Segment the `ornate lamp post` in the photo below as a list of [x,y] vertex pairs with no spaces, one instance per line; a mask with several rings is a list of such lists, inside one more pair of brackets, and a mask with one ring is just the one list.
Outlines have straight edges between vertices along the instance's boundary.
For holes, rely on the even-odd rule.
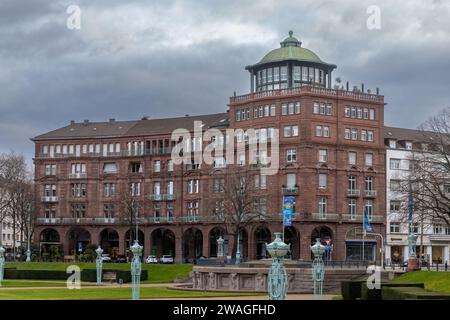
[[0,247],[0,286],[1,288],[4,274],[4,265],[5,261],[4,256],[5,250],[1,245]]
[[95,250],[97,255],[96,260],[97,281],[96,285],[101,285],[102,279],[102,263],[103,265],[102,256],[103,250],[99,245],[98,248]]
[[221,235],[217,240],[217,258],[222,261],[224,258],[224,240]]
[[239,229],[237,236],[237,244],[236,259],[235,264],[240,264],[240,260],[241,256],[240,251],[240,231]]
[[139,245],[138,240],[135,240],[135,243],[130,248],[133,254],[133,258],[131,264],[132,286],[132,299],[135,300],[139,300],[140,298],[140,287],[141,267],[141,263],[140,258],[142,251],[143,247]]
[[321,299],[323,291],[324,268],[322,257],[325,251],[325,246],[320,243],[320,239],[318,237],[315,244],[310,247],[313,254],[315,258],[312,264],[312,275],[314,286],[314,293],[315,299]]
[[286,296],[287,288],[287,274],[283,264],[283,259],[287,254],[290,250],[290,243],[289,245],[283,242],[281,238],[282,233],[276,231],[275,235],[275,239],[271,244],[266,244],[266,248],[272,258],[272,263],[271,268],[268,275],[268,291],[270,300],[284,300]]

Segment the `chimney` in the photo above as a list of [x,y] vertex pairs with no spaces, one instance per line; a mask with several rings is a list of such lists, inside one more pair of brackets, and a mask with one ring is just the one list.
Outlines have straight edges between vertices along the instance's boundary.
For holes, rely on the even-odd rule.
[[376,90],[376,94],[379,95],[379,88],[377,86]]
[[349,83],[347,80],[346,85],[346,91],[349,91]]
[[363,94],[364,92],[364,83],[362,83],[361,88]]

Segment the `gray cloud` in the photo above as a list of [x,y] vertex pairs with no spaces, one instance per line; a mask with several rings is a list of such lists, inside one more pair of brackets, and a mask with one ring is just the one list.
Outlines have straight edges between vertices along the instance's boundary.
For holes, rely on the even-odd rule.
[[[0,3],[0,113],[0,152],[12,149],[32,157],[34,148],[28,138],[66,124],[71,120],[137,119],[145,115],[156,117],[222,112],[234,90],[239,94],[248,92],[249,78],[244,66],[257,62],[268,51],[277,47],[291,28],[304,46],[313,50],[324,60],[339,65],[334,75],[356,86],[364,82],[367,88],[380,88],[388,103],[385,116],[387,125],[416,127],[430,115],[449,105],[450,57],[450,5],[447,1],[412,0],[400,5],[390,0],[367,1],[270,1],[214,1],[208,0],[174,1],[130,1],[104,0],[54,1],[38,0],[25,4],[12,0],[5,0]],[[82,30],[73,31],[66,28],[67,7],[71,4],[80,5],[82,12]],[[366,27],[367,6],[377,4],[381,9],[382,29],[369,31]]]

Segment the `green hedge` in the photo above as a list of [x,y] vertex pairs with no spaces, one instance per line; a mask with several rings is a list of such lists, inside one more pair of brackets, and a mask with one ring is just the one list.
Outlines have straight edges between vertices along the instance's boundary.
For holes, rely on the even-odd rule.
[[411,287],[424,288],[424,283],[407,283],[385,282],[381,282],[380,287],[380,289],[370,289],[366,286],[368,285],[363,285],[361,289],[361,299],[364,300],[381,300],[382,298],[382,288],[385,287]]
[[[69,275],[66,271],[58,270],[20,270],[13,268],[6,268],[4,274],[4,279],[16,279],[39,280],[61,280],[66,281]],[[115,272],[117,283],[121,278],[124,284],[132,281],[131,276],[131,272],[128,270],[107,270],[103,269],[103,276],[105,272]],[[96,282],[96,269],[82,269],[81,272],[81,281],[90,282]],[[147,270],[142,270],[141,275],[141,281],[148,279],[148,274]]]
[[383,286],[381,292],[382,290],[382,300],[404,300],[417,299],[450,300],[450,295],[445,293],[434,292],[428,291],[422,288],[418,287],[393,287]]
[[366,281],[364,280],[354,280],[352,281],[345,281],[341,282],[341,293],[344,300],[356,300],[361,298],[361,289],[363,285]]

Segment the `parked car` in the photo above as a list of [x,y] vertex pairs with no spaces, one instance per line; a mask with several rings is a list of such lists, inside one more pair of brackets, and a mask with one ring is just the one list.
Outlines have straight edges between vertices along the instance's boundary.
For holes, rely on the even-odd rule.
[[108,255],[110,254],[102,254],[101,258],[102,260],[102,262],[107,263],[112,262],[112,260],[110,256]]
[[163,255],[161,259],[160,258],[160,263],[167,264],[175,263],[174,262],[174,260],[172,256],[168,255]]
[[118,255],[114,262],[117,263],[127,263],[127,259],[126,256],[122,255]]
[[158,263],[158,260],[156,256],[150,255],[152,256],[148,256],[145,261],[147,263]]

